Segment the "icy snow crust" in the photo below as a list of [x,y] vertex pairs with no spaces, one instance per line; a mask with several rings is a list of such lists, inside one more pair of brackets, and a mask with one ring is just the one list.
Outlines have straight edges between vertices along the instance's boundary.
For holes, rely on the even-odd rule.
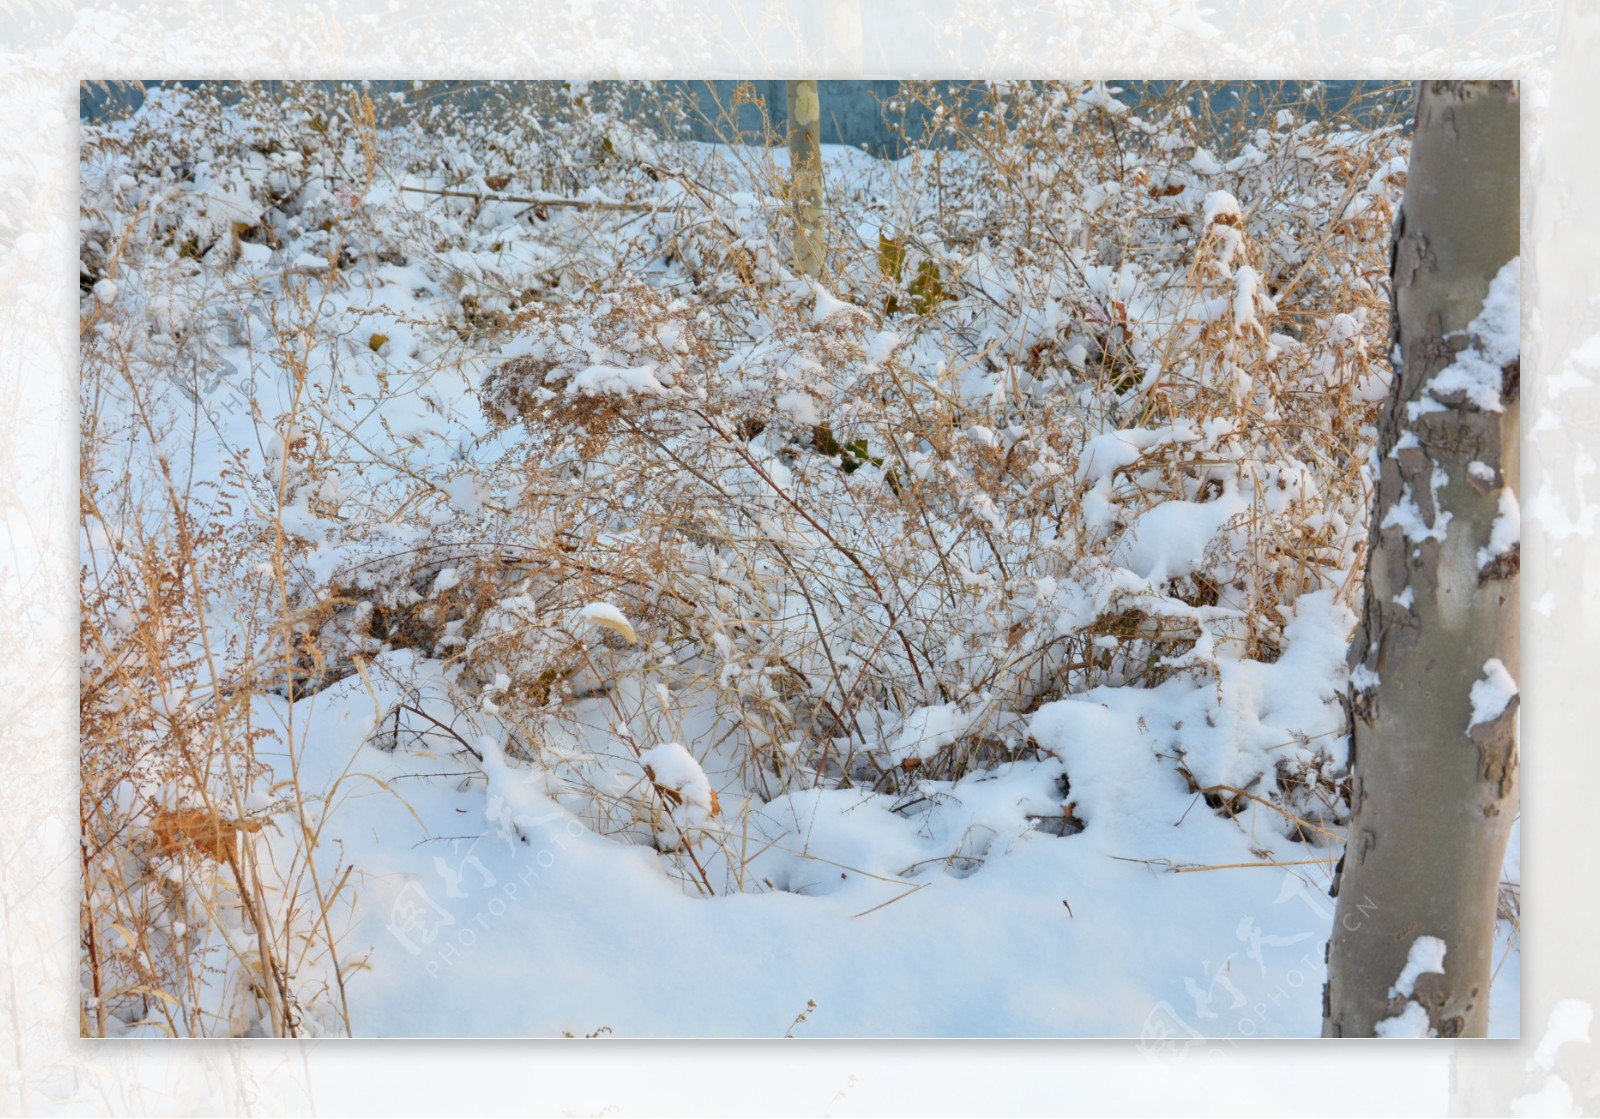
[[[592,174],[549,155],[546,178],[507,193],[639,205],[633,212],[449,199],[404,188],[492,190],[489,157],[434,123],[379,132],[385,174],[363,190],[328,154],[249,144],[254,124],[224,115],[238,144],[206,147],[152,178],[114,146],[84,159],[85,242],[146,245],[86,284],[103,339],[136,345],[166,427],[159,443],[127,435],[139,471],[229,487],[229,501],[201,510],[236,535],[248,560],[210,610],[233,666],[283,657],[248,612],[273,601],[276,566],[251,540],[287,533],[290,591],[345,674],[291,702],[278,687],[254,699],[263,762],[322,797],[320,842],[357,885],[336,906],[352,1032],[361,1035],[781,1036],[810,1000],[804,1031],[817,1036],[1138,1036],[1155,1045],[1318,1033],[1331,866],[1341,847],[1344,655],[1361,588],[1350,567],[1365,532],[1366,476],[1345,490],[1270,425],[1298,401],[1380,399],[1387,374],[1365,354],[1384,326],[1338,293],[1362,273],[1308,280],[1317,316],[1295,337],[1278,332],[1268,278],[1300,267],[1278,198],[1287,182],[1311,215],[1347,196],[1335,169],[1370,155],[1343,233],[1381,255],[1404,167],[1396,137],[1262,129],[1236,160],[1188,150],[1148,184],[1069,192],[1072,225],[1156,203],[1183,217],[1171,257],[1109,264],[1076,249],[1072,266],[1041,276],[992,239],[930,234],[904,251],[899,305],[923,261],[939,266],[937,314],[886,313],[884,238],[932,219],[874,202],[929,167],[825,148],[832,220],[873,248],[827,287],[788,274],[781,203],[728,150],[649,139],[617,118],[584,116],[539,152],[596,151],[624,169]],[[195,128],[189,93],[159,91],[119,134],[137,155]],[[702,307],[737,291],[743,274],[773,307],[734,347]],[[1066,130],[1126,109],[1101,85],[1042,107]],[[316,343],[299,369],[263,309],[295,294]],[[646,470],[584,438],[625,428],[683,464]],[[888,384],[915,395],[925,430],[874,427]],[[250,839],[290,866],[303,831],[286,816]],[[959,152],[943,169],[975,207],[996,187]],[[124,529],[88,519],[85,562],[116,555]],[[635,528],[683,491],[682,517],[644,540]],[[932,521],[900,520],[900,494],[923,495]],[[532,541],[565,565],[553,575],[522,560]],[[1163,410],[1185,391],[1209,400],[1203,415]],[[202,953],[223,974],[239,964],[215,938]],[[327,989],[330,963],[308,963],[297,983]],[[251,808],[284,814],[263,773]],[[114,386],[103,406],[126,420],[133,404]],[[434,627],[401,641],[400,614]]]

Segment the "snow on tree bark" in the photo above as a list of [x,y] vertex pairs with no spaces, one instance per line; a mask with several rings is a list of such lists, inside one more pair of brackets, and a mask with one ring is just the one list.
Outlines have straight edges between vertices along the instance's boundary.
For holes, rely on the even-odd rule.
[[786,85],[788,120],[788,147],[791,163],[791,185],[795,222],[794,255],[796,270],[806,277],[817,278],[821,273],[823,246],[823,189],[820,150],[820,105],[817,81],[787,81]]
[[[1364,608],[1353,646],[1350,694],[1354,816],[1333,891],[1338,899],[1324,1000],[1324,1036],[1375,1036],[1379,1023],[1410,1013],[1413,1000],[1427,1012],[1429,1032],[1444,1037],[1486,1034],[1498,884],[1508,836],[1517,810],[1518,547],[1515,542],[1519,397],[1516,292],[1519,245],[1519,120],[1516,82],[1428,82],[1417,86],[1415,133],[1404,199],[1396,224],[1391,270],[1397,359],[1389,406],[1381,423]],[[1422,936],[1439,938],[1449,949],[1445,971],[1421,976],[1410,999],[1393,992],[1413,944]]]

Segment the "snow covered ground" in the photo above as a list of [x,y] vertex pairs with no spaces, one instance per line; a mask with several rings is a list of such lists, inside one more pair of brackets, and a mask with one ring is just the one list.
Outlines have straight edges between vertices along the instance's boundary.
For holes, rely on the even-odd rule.
[[[232,905],[222,864],[131,847],[158,881],[104,894],[147,922],[140,943],[112,940],[123,966],[170,990],[182,975],[197,1013],[178,1016],[142,995],[90,995],[114,1034],[274,1031],[256,980],[271,971],[298,1030],[371,1036],[1140,1037],[1157,1056],[1209,1041],[1318,1034],[1332,866],[1342,849],[1345,659],[1364,533],[1366,412],[1386,388],[1371,275],[1405,171],[1400,138],[1274,117],[1230,160],[1183,142],[1182,118],[1148,120],[1133,162],[979,165],[959,154],[887,164],[841,148],[824,153],[840,262],[826,287],[785,272],[779,154],[664,142],[581,104],[542,138],[315,107],[216,109],[190,93],[154,94],[134,122],[85,132],[84,192],[87,680],[86,782],[117,734],[146,751],[103,786],[136,833],[197,804],[239,821],[260,920]],[[1041,105],[1016,92],[1018,118],[1073,134],[1128,111],[1094,85]],[[1518,1033],[1519,954],[1504,923],[1492,1029]],[[1017,191],[1060,212],[1031,247],[1015,232]],[[200,763],[169,745],[221,744]],[[160,582],[174,554],[192,581]],[[1336,464],[1316,437],[1348,440]]]
[[[448,758],[383,753],[361,743],[370,701],[357,681],[304,702],[325,772],[309,775],[314,786],[349,768],[406,789],[404,803],[373,788],[338,806],[331,831],[362,878],[363,917],[348,942],[371,947],[367,973],[351,987],[353,1017],[384,1034],[549,1036],[563,1031],[655,1036],[781,1036],[810,1001],[818,1005],[797,1033],[808,1036],[1296,1036],[1319,1030],[1322,938],[1331,916],[1326,864],[1284,838],[1275,817],[1218,820],[1155,757],[1171,736],[1139,727],[1164,705],[1116,688],[1046,705],[1037,715],[1035,731],[1066,760],[1016,764],[898,798],[856,790],[818,790],[788,795],[762,807],[732,842],[756,851],[743,872],[776,888],[703,900],[662,873],[657,853],[597,837],[545,795],[541,775],[496,764],[482,780]],[[1069,767],[1086,817],[1083,833],[1061,837],[1029,817],[1061,812],[1061,777]],[[1184,874],[1182,864],[1239,867]],[[1303,866],[1257,867],[1264,855]]]

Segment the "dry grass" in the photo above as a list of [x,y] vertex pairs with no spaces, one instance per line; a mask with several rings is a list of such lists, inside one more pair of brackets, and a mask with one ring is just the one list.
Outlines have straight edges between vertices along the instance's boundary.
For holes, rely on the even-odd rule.
[[[946,112],[956,149],[934,193],[912,159],[884,203],[902,234],[893,255],[835,228],[827,273],[833,286],[870,313],[812,323],[808,301],[788,298],[780,248],[706,212],[672,245],[691,266],[688,298],[656,288],[602,286],[591,303],[539,309],[511,326],[546,343],[535,356],[501,365],[486,385],[490,418],[527,426],[514,461],[532,499],[512,515],[528,525],[569,525],[551,539],[536,600],[545,614],[598,595],[619,603],[674,656],[641,654],[632,670],[681,692],[711,691],[729,734],[741,739],[741,783],[767,796],[817,783],[858,782],[893,791],[910,776],[951,778],[1022,751],[1006,716],[1099,683],[1153,684],[1177,671],[1208,672],[1220,643],[1267,661],[1278,655],[1287,608],[1306,591],[1329,588],[1354,607],[1368,494],[1363,470],[1382,364],[1368,341],[1385,316],[1380,276],[1392,193],[1361,194],[1395,148],[1350,143],[1333,121],[1296,140],[1275,134],[1262,162],[1294,163],[1245,200],[1247,217],[1196,229],[1193,200],[1172,187],[1194,145],[1172,144],[1164,165],[1151,166],[1148,143],[1084,114],[1070,133],[1044,96],[1019,87],[1008,115]],[[1083,491],[1060,481],[1081,473],[1084,442],[1111,417],[1114,424],[1176,432],[1230,429],[1228,446],[1194,437],[1158,439],[1110,480],[1121,526],[1166,501],[1211,501],[1231,477],[1249,503],[1234,550],[1170,586],[1168,598],[1115,599],[1076,634],[1050,634],[1045,617],[1004,617],[999,605],[1033,580],[1094,579],[1117,539],[1081,532]],[[986,282],[951,246],[980,243],[1016,257],[1013,274],[1071,321],[1101,325],[1080,368],[1064,360],[1065,338],[1041,338],[1023,315],[976,344],[960,328]],[[1139,247],[1161,255],[1172,322],[1154,359],[1133,355],[1126,303],[1094,292],[1083,260]],[[876,750],[895,716],[931,702],[989,706],[959,743],[889,766]],[[673,372],[664,393],[626,396],[573,393],[564,386],[594,361],[646,358]],[[1233,265],[1250,264],[1277,298],[1252,332],[1204,309],[1232,293],[1222,242]],[[1086,222],[1076,201],[1106,181],[1125,183],[1125,206]],[[759,151],[740,151],[741,171],[780,197],[783,172]],[[934,337],[951,355],[938,381],[900,355]],[[956,382],[971,367],[995,374],[997,401],[962,399]],[[729,339],[761,338],[763,358],[728,373]],[[974,617],[987,622],[979,656],[949,658],[950,641],[970,637]],[[880,324],[902,335],[895,354],[868,361]],[[1173,127],[1201,137],[1212,126],[1171,107]],[[977,429],[1022,431],[1007,447],[971,438]],[[1287,197],[1319,191],[1339,220]],[[762,747],[785,740],[806,744],[796,756]],[[805,394],[810,406],[775,407],[786,393]],[[659,723],[643,700],[628,719]],[[938,109],[933,86],[907,94]],[[481,647],[512,663],[500,638]],[[1063,379],[1079,393],[1039,394]]]
[[[1276,658],[1293,603],[1320,589],[1358,606],[1373,406],[1382,387],[1383,276],[1401,136],[1348,121],[1217,121],[1173,98],[1124,114],[1077,85],[994,86],[976,111],[935,84],[907,84],[902,100],[941,121],[943,148],[877,167],[834,196],[825,282],[850,307],[819,320],[815,296],[787,271],[784,173],[773,148],[672,148],[636,125],[641,112],[670,134],[688,119],[683,105],[541,86],[470,117],[445,104],[429,129],[472,154],[425,205],[391,208],[382,222],[331,197],[295,203],[267,178],[262,220],[196,229],[180,190],[150,191],[121,215],[96,208],[120,189],[93,180],[99,162],[158,157],[179,169],[231,134],[239,160],[299,152],[354,194],[451,163],[422,136],[388,131],[372,102],[305,88],[189,103],[175,146],[141,134],[92,136],[86,149],[85,280],[117,276],[126,254],[166,285],[130,311],[86,300],[82,337],[84,1033],[348,1033],[339,938],[351,874],[315,842],[343,791],[302,785],[294,700],[354,674],[390,674],[397,649],[441,662],[452,693],[449,711],[415,696],[375,712],[372,743],[438,734],[471,766],[476,733],[501,733],[508,757],[552,773],[562,802],[601,832],[663,849],[702,893],[749,888],[750,808],[797,789],[854,785],[894,793],[1037,755],[1025,717],[1048,700],[1104,684],[1148,687],[1179,674],[1215,679],[1219,657]],[[206,423],[203,338],[239,328],[281,379],[275,404],[254,397],[266,446],[225,448],[221,477],[196,479],[156,451]],[[1150,587],[1123,578],[1129,527],[1164,504],[1206,505],[1228,493],[1241,507],[1198,568]],[[1189,775],[1220,812],[1255,802],[1315,843],[1346,810],[1325,751],[1299,742],[1262,791],[1229,790]],[[488,193],[576,195],[593,187],[621,205],[522,214],[556,262],[533,273],[458,263],[462,245],[487,246]],[[406,257],[441,281],[445,323],[326,310],[354,274]],[[708,820],[639,766],[641,747],[690,742],[722,799]],[[285,236],[292,227],[325,261],[269,287],[238,274],[241,246]],[[460,448],[451,462],[387,421],[401,407],[435,415]],[[960,716],[954,740],[904,741],[908,717],[935,706]],[[589,602],[615,604],[638,632],[634,645],[578,620]],[[1202,176],[1193,163],[1230,135],[1251,145],[1235,170]],[[1109,471],[1087,449],[1110,430],[1138,446]],[[649,391],[618,392],[594,368],[649,369]],[[463,421],[444,404],[447,386],[471,386],[483,420]],[[342,558],[331,572],[313,565],[308,515]],[[1204,196],[1228,188],[1242,212],[1202,221]],[[381,355],[401,328],[431,341],[414,355]],[[1260,277],[1260,298],[1238,295],[1244,267]],[[461,514],[463,485],[487,496]]]

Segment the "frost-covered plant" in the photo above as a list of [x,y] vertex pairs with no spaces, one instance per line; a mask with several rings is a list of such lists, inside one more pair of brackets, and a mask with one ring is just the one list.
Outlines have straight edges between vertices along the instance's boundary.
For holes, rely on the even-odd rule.
[[[725,691],[762,673],[796,674],[812,697],[798,718],[787,706],[761,738],[808,743],[803,779],[894,784],[912,770],[958,775],[978,756],[1014,756],[1020,717],[1046,698],[1100,683],[1146,683],[1240,658],[1276,658],[1297,597],[1327,587],[1348,603],[1360,566],[1370,405],[1385,387],[1369,356],[1378,271],[1398,169],[1399,134],[1296,121],[1283,110],[1225,166],[1197,142],[1191,115],[1180,104],[1155,120],[1140,119],[1102,89],[1019,84],[1001,89],[974,123],[949,125],[958,146],[941,159],[939,190],[900,181],[894,229],[863,254],[845,243],[830,261],[834,289],[852,304],[780,277],[726,294],[726,277],[691,277],[690,298],[613,301],[522,320],[526,350],[487,380],[490,414],[526,419],[525,464],[571,464],[585,510],[611,509],[603,554],[650,554],[646,584],[610,588],[634,609],[700,645],[701,675]],[[744,234],[756,211],[717,215],[730,235]],[[708,587],[700,567],[745,569]],[[721,625],[722,614],[761,619],[761,624]],[[919,314],[907,274],[924,278]]]
[[[87,138],[83,279],[96,347],[115,343],[159,426],[203,410],[216,435],[193,440],[231,485],[228,507],[205,505],[235,567],[272,587],[240,661],[281,665],[239,685],[293,698],[357,676],[387,697],[372,741],[398,751],[426,732],[483,772],[527,766],[545,775],[551,796],[599,830],[659,848],[702,890],[753,888],[733,843],[762,804],[821,785],[903,792],[1044,754],[1030,720],[1049,701],[1106,686],[1182,690],[1194,712],[1171,764],[1222,812],[1264,798],[1306,839],[1341,817],[1337,706],[1330,696],[1276,753],[1241,747],[1247,674],[1338,628],[1359,594],[1373,402],[1384,392],[1382,291],[1388,226],[1404,175],[1404,138],[1396,127],[1305,117],[1288,104],[1223,132],[1183,94],[1132,106],[1098,83],[994,83],[979,94],[908,82],[890,113],[918,108],[939,144],[892,163],[839,153],[831,166],[829,254],[820,285],[789,272],[782,153],[677,140],[687,109],[659,99],[645,128],[638,88],[542,85],[495,95],[487,112],[443,104],[410,114],[311,86],[286,98],[166,93],[127,125]],[[102,363],[86,362],[86,394],[112,393],[111,417],[132,407]],[[597,605],[618,612],[629,628],[596,626]]]

